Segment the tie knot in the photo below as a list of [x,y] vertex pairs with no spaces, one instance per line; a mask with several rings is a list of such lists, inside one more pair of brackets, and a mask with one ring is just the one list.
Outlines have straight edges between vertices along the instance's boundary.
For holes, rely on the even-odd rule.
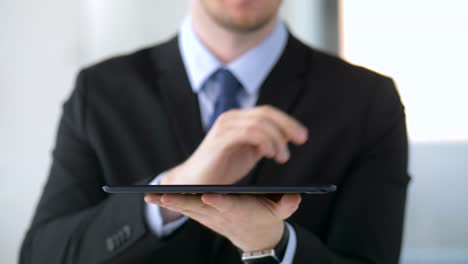
[[225,97],[229,97],[236,98],[241,91],[242,90],[242,86],[240,82],[238,80],[232,73],[232,72],[226,69],[220,69],[215,73],[215,77],[221,88],[221,94],[224,94]]

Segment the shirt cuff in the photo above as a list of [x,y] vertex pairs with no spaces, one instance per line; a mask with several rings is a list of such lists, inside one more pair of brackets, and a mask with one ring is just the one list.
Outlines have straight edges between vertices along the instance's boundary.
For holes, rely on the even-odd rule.
[[[150,230],[160,238],[166,237],[171,234],[185,223],[189,217],[183,216],[175,220],[165,224],[163,224],[163,218],[161,214],[161,209],[158,205],[152,204],[145,204],[145,213],[146,221]],[[165,175],[165,171],[157,176],[154,180],[149,183],[151,185],[158,185],[161,179]]]
[[289,237],[288,242],[284,256],[282,262],[279,264],[292,264],[294,259],[296,247],[297,245],[297,238],[296,233],[294,229],[290,224],[286,222],[287,227],[289,232]]

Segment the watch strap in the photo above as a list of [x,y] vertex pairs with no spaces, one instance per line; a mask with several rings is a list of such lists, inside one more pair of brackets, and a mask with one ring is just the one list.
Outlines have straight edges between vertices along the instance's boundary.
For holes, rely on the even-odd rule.
[[284,229],[282,237],[277,245],[274,249],[270,249],[251,252],[244,252],[242,255],[242,261],[246,264],[279,264],[282,260],[285,254],[289,239],[289,230],[285,222]]

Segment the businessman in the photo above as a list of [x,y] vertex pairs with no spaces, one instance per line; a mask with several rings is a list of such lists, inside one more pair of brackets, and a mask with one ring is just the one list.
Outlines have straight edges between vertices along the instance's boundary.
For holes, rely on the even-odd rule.
[[[398,263],[408,180],[407,169],[407,140],[404,109],[392,80],[369,70],[355,66],[306,46],[290,34],[278,15],[281,0],[191,0],[189,14],[182,24],[177,36],[164,43],[88,67],[79,73],[74,91],[63,107],[50,174],[21,250],[20,263],[257,263]],[[278,197],[219,195],[107,195],[100,187],[107,184],[223,184],[290,185],[336,184],[339,191],[328,195],[285,195]]]

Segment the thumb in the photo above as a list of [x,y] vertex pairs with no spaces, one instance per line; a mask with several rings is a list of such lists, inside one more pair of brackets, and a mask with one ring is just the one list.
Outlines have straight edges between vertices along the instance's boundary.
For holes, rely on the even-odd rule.
[[276,207],[277,215],[283,219],[286,219],[290,217],[298,208],[301,202],[301,195],[299,194],[284,194],[281,198],[276,204]]

